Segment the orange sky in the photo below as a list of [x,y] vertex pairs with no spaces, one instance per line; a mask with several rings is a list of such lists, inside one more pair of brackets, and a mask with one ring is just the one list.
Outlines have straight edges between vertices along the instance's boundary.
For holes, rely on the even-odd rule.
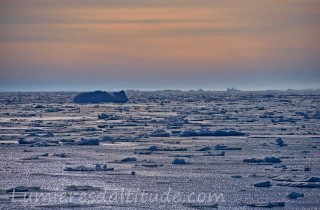
[[[62,87],[69,89],[79,89],[83,81],[87,82],[87,89],[113,89],[132,88],[136,89],[195,88],[220,89],[232,85],[242,88],[257,89],[272,87],[291,88],[294,84],[299,87],[315,87],[320,82],[320,39],[320,0],[271,0],[267,1],[247,0],[169,0],[165,1],[145,0],[70,0],[66,1],[58,0],[0,0],[0,70],[2,89],[28,89],[47,88],[58,89]],[[253,87],[247,86],[250,80]]]

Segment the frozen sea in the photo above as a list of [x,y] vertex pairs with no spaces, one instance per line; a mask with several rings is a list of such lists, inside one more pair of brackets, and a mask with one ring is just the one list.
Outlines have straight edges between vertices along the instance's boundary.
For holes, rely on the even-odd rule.
[[[71,99],[78,93],[72,92],[60,92],[0,93],[0,209],[246,209],[320,209],[320,179],[320,91],[221,92],[193,91],[127,91],[129,103],[75,104]],[[182,164],[174,164],[175,160],[182,160]],[[294,192],[298,197],[288,196]],[[225,131],[221,135],[217,131]]]

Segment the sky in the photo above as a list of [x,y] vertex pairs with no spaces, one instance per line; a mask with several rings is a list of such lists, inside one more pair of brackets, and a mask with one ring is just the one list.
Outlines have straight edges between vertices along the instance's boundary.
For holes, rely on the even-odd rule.
[[320,0],[168,0],[12,0],[0,0],[0,91],[112,90],[131,89],[149,90],[162,89],[183,89],[225,90],[228,86],[246,90],[320,88]]

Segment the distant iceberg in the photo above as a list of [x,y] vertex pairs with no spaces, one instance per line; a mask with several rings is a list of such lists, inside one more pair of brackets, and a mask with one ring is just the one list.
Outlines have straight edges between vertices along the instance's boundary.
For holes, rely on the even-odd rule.
[[84,92],[79,94],[74,97],[74,102],[77,103],[94,103],[113,102],[119,102],[119,103],[123,102],[127,102],[128,100],[126,93],[122,90],[123,91],[109,93],[105,91],[104,91]]
[[230,93],[237,93],[242,92],[242,91],[233,87],[231,88],[227,88],[227,92]]

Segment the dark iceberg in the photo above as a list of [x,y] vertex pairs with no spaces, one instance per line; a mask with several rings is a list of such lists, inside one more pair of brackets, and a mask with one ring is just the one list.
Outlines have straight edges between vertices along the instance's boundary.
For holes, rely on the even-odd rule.
[[127,102],[128,100],[126,93],[122,90],[123,91],[109,93],[104,91],[85,92],[79,94],[74,97],[74,102],[77,103],[94,103],[113,102],[119,102],[119,103],[123,102]]

